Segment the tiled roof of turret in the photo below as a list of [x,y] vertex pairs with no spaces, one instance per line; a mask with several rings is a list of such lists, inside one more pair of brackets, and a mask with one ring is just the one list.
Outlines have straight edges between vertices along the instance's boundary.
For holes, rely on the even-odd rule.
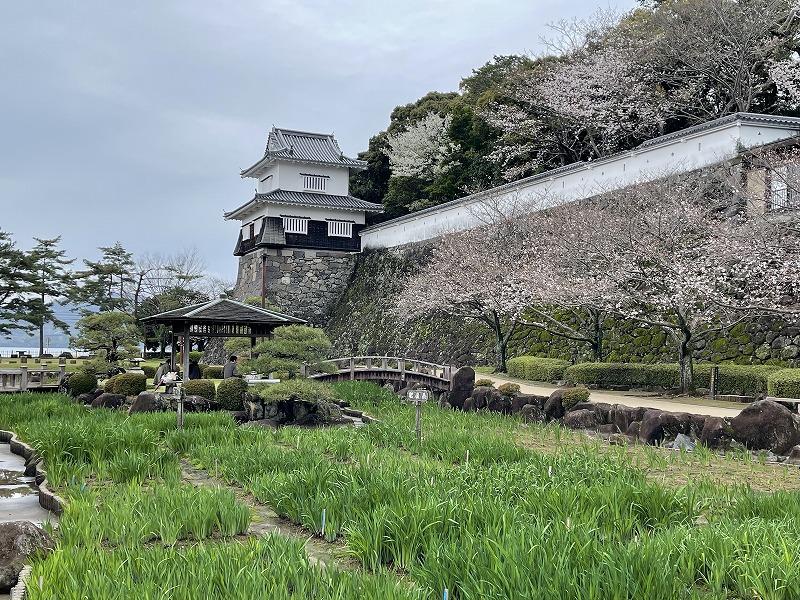
[[380,212],[384,209],[382,205],[365,201],[355,197],[326,194],[280,190],[267,193],[258,193],[249,201],[240,207],[223,215],[225,219],[238,218],[238,214],[244,209],[250,210],[256,205],[263,203],[270,203],[300,206],[349,210],[362,210],[368,212]]
[[[257,165],[267,158],[288,160],[360,169],[366,168],[367,162],[348,157],[344,155],[332,134],[324,134],[298,131],[273,127],[268,137],[264,157],[253,166]],[[252,167],[243,170],[242,174],[249,172]]]

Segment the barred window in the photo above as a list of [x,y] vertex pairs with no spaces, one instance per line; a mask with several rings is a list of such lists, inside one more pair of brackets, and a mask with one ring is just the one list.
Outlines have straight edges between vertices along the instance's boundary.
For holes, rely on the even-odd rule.
[[300,217],[282,216],[284,231],[286,233],[290,233],[307,235],[309,218]]
[[783,165],[774,169],[771,174],[770,187],[769,210],[776,211],[800,209],[800,191],[798,185],[800,170],[796,165]]
[[309,174],[302,174],[303,178],[303,187],[305,191],[320,192],[326,192],[326,184],[328,177],[324,176]]
[[353,222],[349,221],[331,220],[327,220],[328,226],[328,237],[352,237],[352,230]]

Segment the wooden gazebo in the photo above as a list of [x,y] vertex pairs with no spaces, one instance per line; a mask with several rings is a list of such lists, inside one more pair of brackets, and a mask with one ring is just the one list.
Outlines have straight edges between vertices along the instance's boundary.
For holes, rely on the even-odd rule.
[[[171,328],[171,365],[175,366],[175,350],[181,337],[187,350],[191,346],[189,342],[191,338],[235,337],[246,337],[251,339],[251,348],[256,345],[256,338],[270,338],[274,329],[280,326],[294,324],[306,324],[304,320],[273,311],[225,298],[221,298],[204,303],[192,305],[143,318],[143,323],[165,325]],[[188,373],[189,365],[189,351],[182,353],[182,365],[183,373]]]

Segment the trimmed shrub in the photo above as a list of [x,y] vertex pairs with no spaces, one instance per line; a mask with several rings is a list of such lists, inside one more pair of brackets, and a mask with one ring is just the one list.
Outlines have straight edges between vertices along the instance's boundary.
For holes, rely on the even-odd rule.
[[81,394],[90,392],[96,388],[98,383],[97,379],[94,375],[87,373],[82,373],[78,372],[71,375],[67,381],[66,386],[69,392],[74,398]]
[[121,394],[127,396],[135,396],[147,389],[147,379],[144,374],[134,373],[122,373],[107,379],[104,390],[109,393]]
[[148,380],[150,380],[155,376],[156,368],[150,365],[146,365],[142,364],[141,368],[145,376]]
[[497,388],[501,393],[505,395],[512,396],[520,392],[520,385],[513,383],[504,383]]
[[255,391],[265,402],[270,403],[289,400],[299,402],[306,402],[318,405],[320,401],[333,402],[339,399],[331,386],[308,379],[290,379],[273,385],[257,386]]
[[216,388],[213,381],[206,379],[196,379],[183,382],[183,389],[186,395],[195,395],[200,396],[209,400],[215,400],[216,394]]
[[221,381],[216,390],[216,399],[222,409],[234,411],[239,411],[243,409],[243,402],[244,394],[248,389],[248,383],[240,377],[231,377]]
[[493,387],[494,385],[494,381],[490,379],[486,378],[482,378],[475,381],[474,386],[477,387]]
[[568,361],[550,358],[545,358],[530,356],[521,356],[507,360],[508,376],[534,381],[548,381],[564,379],[565,370],[571,365]]
[[778,370],[770,374],[767,379],[767,392],[770,396],[786,398],[800,398],[800,369],[796,368],[787,368]]
[[223,371],[224,366],[218,365],[207,365],[201,371],[205,379],[222,379]]
[[114,393],[115,385],[115,379],[116,375],[108,378],[104,381],[103,388],[105,392],[110,393]]
[[562,391],[561,398],[562,405],[565,410],[568,410],[580,402],[584,402],[589,399],[590,393],[588,389],[581,387],[576,387],[572,388],[568,388]]
[[[769,376],[777,371],[781,370],[781,367],[764,365],[717,365],[719,369],[718,394],[734,394],[752,396],[767,393]],[[710,388],[711,372],[712,364],[696,364],[694,370],[694,382],[696,387]]]
[[194,362],[199,363],[202,358],[204,352],[200,351],[190,351],[189,354],[189,358],[190,362]]
[[567,368],[564,374],[565,378],[576,383],[588,385],[595,385],[602,388],[617,386],[643,387],[658,386],[666,388],[673,388],[679,386],[679,373],[677,364],[639,364],[617,363],[581,363]]

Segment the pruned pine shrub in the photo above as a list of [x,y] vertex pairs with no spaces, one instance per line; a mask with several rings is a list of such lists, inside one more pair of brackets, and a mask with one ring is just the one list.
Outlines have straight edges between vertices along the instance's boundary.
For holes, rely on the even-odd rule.
[[794,368],[786,368],[774,372],[768,376],[767,387],[767,392],[770,396],[786,398],[800,398],[800,369]]
[[74,398],[81,394],[90,392],[96,388],[98,383],[97,379],[93,374],[85,373],[74,373],[69,378],[66,385],[69,392]]
[[475,387],[493,387],[494,385],[494,381],[490,379],[486,378],[482,378],[475,381]]
[[507,360],[507,367],[509,376],[534,381],[545,381],[560,380],[565,378],[564,374],[566,369],[571,365],[568,361],[556,359],[530,356],[521,356]]
[[152,379],[155,376],[156,368],[150,365],[146,365],[142,364],[141,368],[145,376],[148,380]]
[[121,373],[110,378],[106,383],[105,390],[110,393],[121,394],[127,396],[135,396],[147,389],[147,379],[146,375],[137,373]]
[[589,399],[590,393],[587,388],[579,387],[575,387],[573,388],[569,388],[563,391],[561,397],[562,406],[566,410],[570,409],[580,402],[584,402]]
[[106,393],[115,393],[115,379],[117,375],[109,377],[103,384],[103,388]]
[[186,395],[193,395],[200,396],[209,400],[215,400],[216,394],[216,387],[213,381],[206,379],[187,380],[183,384],[183,389]]
[[332,402],[338,400],[338,396],[331,386],[308,379],[290,379],[276,384],[257,388],[256,393],[266,402],[271,403],[288,400],[316,404],[320,402]]
[[241,378],[235,377],[230,377],[221,381],[216,390],[216,399],[222,409],[234,411],[239,411],[243,409],[243,404],[244,394],[248,388],[247,382]]
[[508,396],[512,396],[520,392],[520,385],[513,383],[504,383],[497,388],[501,393]]
[[223,374],[223,366],[219,365],[207,365],[201,371],[205,379],[221,379]]

